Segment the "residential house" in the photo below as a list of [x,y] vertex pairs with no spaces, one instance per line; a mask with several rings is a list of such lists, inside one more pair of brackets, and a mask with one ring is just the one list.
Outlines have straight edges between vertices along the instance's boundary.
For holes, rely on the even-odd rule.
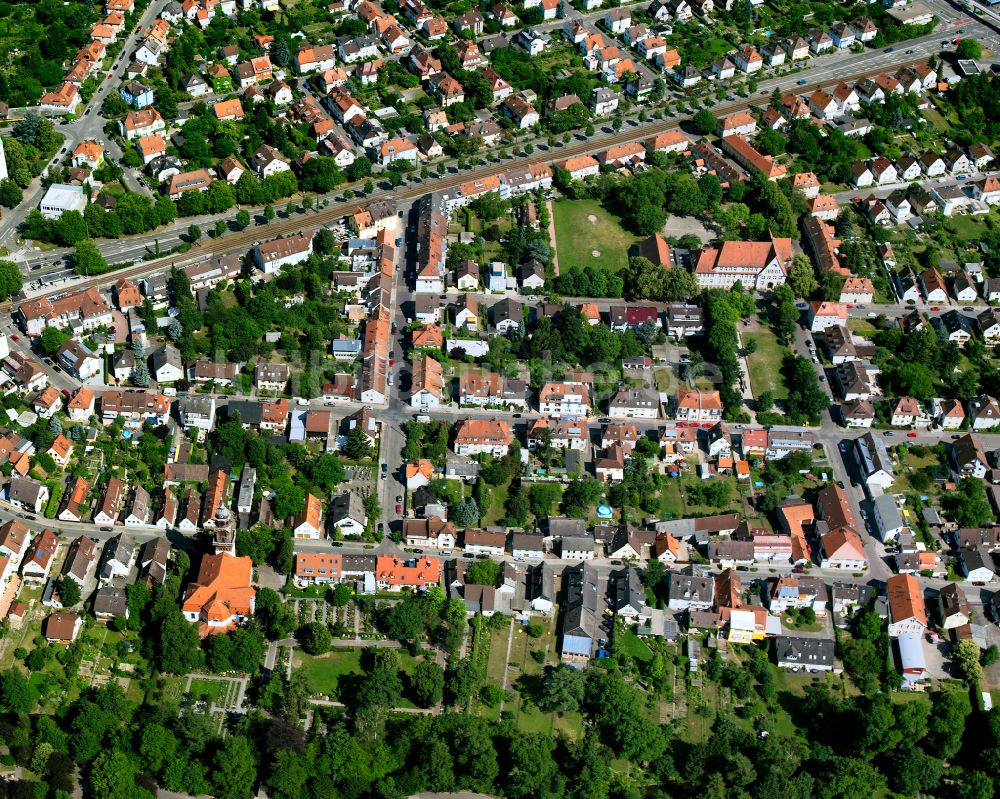
[[895,638],[906,635],[915,635],[922,636],[928,627],[928,623],[922,588],[914,575],[905,574],[901,575],[896,574],[887,579],[887,589],[889,616],[889,636]]
[[992,396],[982,395],[969,400],[967,407],[967,415],[970,419],[972,430],[984,430],[991,429],[1000,425],[1000,406]]
[[892,484],[895,478],[893,464],[882,436],[877,436],[870,432],[855,440],[856,455],[862,476],[869,488],[877,488],[883,491],[887,490]]

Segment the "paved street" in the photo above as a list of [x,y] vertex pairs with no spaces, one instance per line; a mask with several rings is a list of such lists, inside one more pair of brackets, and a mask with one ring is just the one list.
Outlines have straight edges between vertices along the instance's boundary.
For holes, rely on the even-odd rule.
[[[901,64],[921,61],[938,52],[949,27],[963,26],[963,30],[986,41],[994,34],[979,22],[954,22],[940,26],[933,34],[906,42],[905,48],[889,53],[867,50],[861,54],[837,53],[810,60],[803,68],[759,80],[758,97],[714,104],[712,112],[722,115],[764,102],[776,89],[806,94],[821,86],[828,88],[841,81],[896,68]],[[445,190],[466,181],[526,163],[601,151],[613,144],[639,140],[679,126],[681,120],[651,121],[641,124],[634,117],[617,133],[610,125],[598,128],[594,136],[584,139],[579,136],[568,145],[550,148],[544,137],[534,140],[535,154],[531,157],[514,157],[502,162],[460,172],[451,165],[436,165],[436,170],[446,170],[430,179],[434,190]],[[270,237],[285,232],[318,227],[344,215],[358,204],[356,200],[344,200],[341,190],[316,198],[316,204],[329,203],[320,213],[297,216],[290,220],[282,220],[280,216],[268,224],[256,224],[243,233],[231,233],[216,242],[201,241],[192,251],[191,262],[197,261],[198,250],[210,250],[213,255],[246,248],[246,242]],[[219,219],[233,220],[237,212],[236,208],[222,214],[180,220],[154,233],[98,243],[109,263],[124,263],[172,248],[183,241],[184,232],[193,221],[208,229]],[[56,249],[45,252],[22,252],[13,257],[23,263],[33,282],[45,277],[45,283],[59,282],[60,291],[86,281],[73,277],[62,259],[71,251]],[[367,200],[388,196],[397,197],[401,202],[419,197],[428,191],[422,179],[414,175],[398,189],[378,188]],[[40,195],[0,220],[0,242],[37,202]],[[162,260],[130,271],[129,276],[148,274],[163,268]],[[84,127],[74,133],[74,145],[94,132]],[[90,125],[100,128],[101,124],[95,113]],[[84,125],[80,121],[60,129]],[[804,78],[808,85],[798,85]]]
[[[103,102],[112,91],[117,91],[144,30],[152,23],[169,0],[153,0],[142,15],[136,28],[123,43],[122,49],[108,74],[109,78],[103,80],[86,107],[81,105],[79,117],[74,121],[60,123],[56,129],[66,137],[63,147],[52,159],[50,166],[61,160],[73,151],[80,142],[90,139],[98,140],[113,159],[118,160],[123,156],[120,149],[104,131],[106,120],[99,115]],[[29,211],[36,208],[45,191],[40,178],[35,178],[24,192],[24,200],[17,208],[5,211],[0,221],[0,244],[13,251],[18,250],[12,235],[23,222]],[[141,188],[135,178],[135,174],[126,169],[126,182],[133,191],[148,191]]]
[[[519,433],[539,414],[533,410],[520,413],[459,408],[456,403],[417,412],[408,406],[408,365],[405,359],[406,309],[414,296],[409,284],[413,274],[413,237],[409,235],[397,269],[393,294],[392,387],[387,405],[373,409],[381,425],[379,461],[388,465],[387,478],[374,477],[386,530],[397,530],[404,514],[396,511],[396,497],[405,495],[401,464],[405,439],[403,425],[418,413],[450,423],[465,417],[508,418]],[[934,34],[906,43],[904,52],[867,51],[860,55],[839,54],[810,64],[806,71],[797,71],[759,81],[759,97],[716,106],[719,115],[762,102],[777,88],[805,94],[820,85],[828,87],[842,79],[894,68],[902,61],[915,62],[937,52],[949,29],[962,29],[1000,47],[994,32],[966,17],[942,11],[943,25]],[[336,220],[359,203],[330,195],[321,199],[331,205],[308,214],[276,219],[213,242],[202,242],[189,259],[193,261],[224,251],[246,252],[248,241],[294,230],[312,228]],[[828,454],[832,479],[843,483],[859,520],[866,501],[864,490],[854,483],[840,451],[864,432],[842,429],[828,413],[814,433]],[[141,256],[157,246],[166,250],[180,242],[190,220],[182,220],[158,233],[100,244],[109,260],[117,263]],[[590,139],[548,152],[543,159],[605,149],[609,144],[646,138],[656,132],[678,127],[677,119],[640,126],[633,122],[618,133],[606,126]],[[49,522],[14,510],[0,501],[0,522],[18,516],[35,531],[50,525],[68,539],[85,533],[103,541],[124,529],[80,523]],[[101,138],[103,122],[96,110],[118,80],[104,81],[80,121],[60,126],[67,134],[67,148],[87,138]],[[871,535],[865,535],[865,547],[872,566],[863,581],[884,581],[891,573],[882,547]],[[479,174],[486,174],[539,158],[516,158],[506,165],[488,165],[469,172],[451,171],[431,184],[434,189],[448,188]],[[27,254],[27,264],[40,267],[32,278],[66,276],[65,267],[57,261],[66,251]],[[429,190],[418,177],[393,193],[398,199],[403,225],[408,222],[414,201]],[[872,305],[849,309],[853,318],[868,318],[879,314],[898,315],[909,305]],[[0,222],[0,241],[9,235],[28,208],[36,204],[40,185],[33,190],[32,199]],[[361,543],[337,542],[344,553],[401,552],[401,548],[386,538],[374,551]],[[75,380],[46,362],[41,363],[53,386],[69,391],[76,387]],[[164,533],[158,527],[129,528],[129,532],[139,543]],[[842,192],[837,198],[847,200],[855,194],[884,196],[904,184],[869,190]],[[120,78],[135,43],[136,33],[115,63],[114,78]],[[165,268],[162,260],[118,273],[135,277]],[[935,444],[941,435],[919,430],[907,443]],[[330,542],[299,541],[296,546],[303,551],[329,551]],[[195,537],[171,531],[168,535],[176,546],[191,547]],[[166,0],[157,0],[145,13],[140,29],[147,26]],[[13,341],[14,330],[9,317],[5,323],[14,350],[27,351],[24,339]],[[370,405],[358,402],[337,404],[343,416]],[[636,425],[644,433],[653,434],[662,422],[637,420]],[[809,333],[801,327],[796,334],[797,348],[805,355]],[[984,434],[979,437],[987,448],[1000,447],[1000,434]],[[233,217],[234,211],[200,219],[202,225]],[[603,575],[616,567],[603,557],[595,563]],[[550,557],[545,561],[556,569],[572,563]],[[937,312],[918,302],[920,308],[933,314],[946,311],[951,303],[942,303]],[[105,279],[72,281],[79,285],[103,283]],[[601,299],[598,304],[603,310],[618,301]],[[835,572],[825,576],[845,580],[855,579]],[[809,85],[798,86],[803,75],[809,75]],[[324,407],[321,400],[312,400],[308,407]],[[957,183],[957,179],[945,178],[942,185]],[[943,181],[924,181],[928,188]],[[539,150],[547,153],[549,146],[539,143]],[[368,200],[387,194],[377,191]],[[562,21],[542,27],[561,27]],[[223,407],[227,400],[220,396],[219,403]]]

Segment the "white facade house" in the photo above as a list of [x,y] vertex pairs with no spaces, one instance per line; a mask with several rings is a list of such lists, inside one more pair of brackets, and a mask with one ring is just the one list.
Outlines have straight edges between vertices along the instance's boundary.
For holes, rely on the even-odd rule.
[[279,272],[283,267],[299,263],[307,259],[313,253],[312,232],[303,232],[256,245],[251,252],[253,258],[258,267],[266,274],[273,274]]
[[82,214],[86,207],[87,201],[82,186],[63,184],[53,184],[48,189],[39,204],[39,209],[43,217],[50,220],[58,219],[65,211],[76,211]]
[[540,413],[551,416],[588,416],[591,408],[589,389],[582,383],[550,383],[545,384],[539,394],[539,409]]

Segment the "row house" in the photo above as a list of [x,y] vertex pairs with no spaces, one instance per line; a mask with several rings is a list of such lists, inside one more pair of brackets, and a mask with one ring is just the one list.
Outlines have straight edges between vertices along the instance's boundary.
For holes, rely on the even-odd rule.
[[456,454],[463,456],[471,456],[481,454],[489,454],[497,458],[503,457],[507,455],[512,438],[511,426],[505,421],[478,419],[466,419],[459,424],[455,434],[454,447]]
[[98,290],[93,287],[58,297],[46,297],[21,303],[18,307],[16,315],[19,323],[27,334],[33,336],[41,334],[45,327],[68,328],[74,332],[94,330],[102,326],[109,326],[113,324],[112,310]]
[[707,391],[692,389],[682,389],[678,391],[674,413],[674,418],[678,421],[699,424],[714,424],[720,421],[722,417],[723,409],[720,393],[716,391]]
[[543,444],[543,440],[547,438],[551,445],[559,449],[585,452],[589,447],[589,432],[585,423],[568,419],[552,419],[543,417],[534,420],[529,424],[527,432],[527,445],[530,450],[535,450]]

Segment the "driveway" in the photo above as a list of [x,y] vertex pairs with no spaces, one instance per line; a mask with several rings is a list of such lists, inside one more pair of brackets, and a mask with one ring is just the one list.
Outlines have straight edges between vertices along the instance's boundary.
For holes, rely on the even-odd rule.
[[674,237],[679,238],[685,235],[692,234],[697,236],[704,243],[719,237],[720,231],[716,226],[708,227],[695,217],[670,215],[662,230],[662,234],[664,238]]

